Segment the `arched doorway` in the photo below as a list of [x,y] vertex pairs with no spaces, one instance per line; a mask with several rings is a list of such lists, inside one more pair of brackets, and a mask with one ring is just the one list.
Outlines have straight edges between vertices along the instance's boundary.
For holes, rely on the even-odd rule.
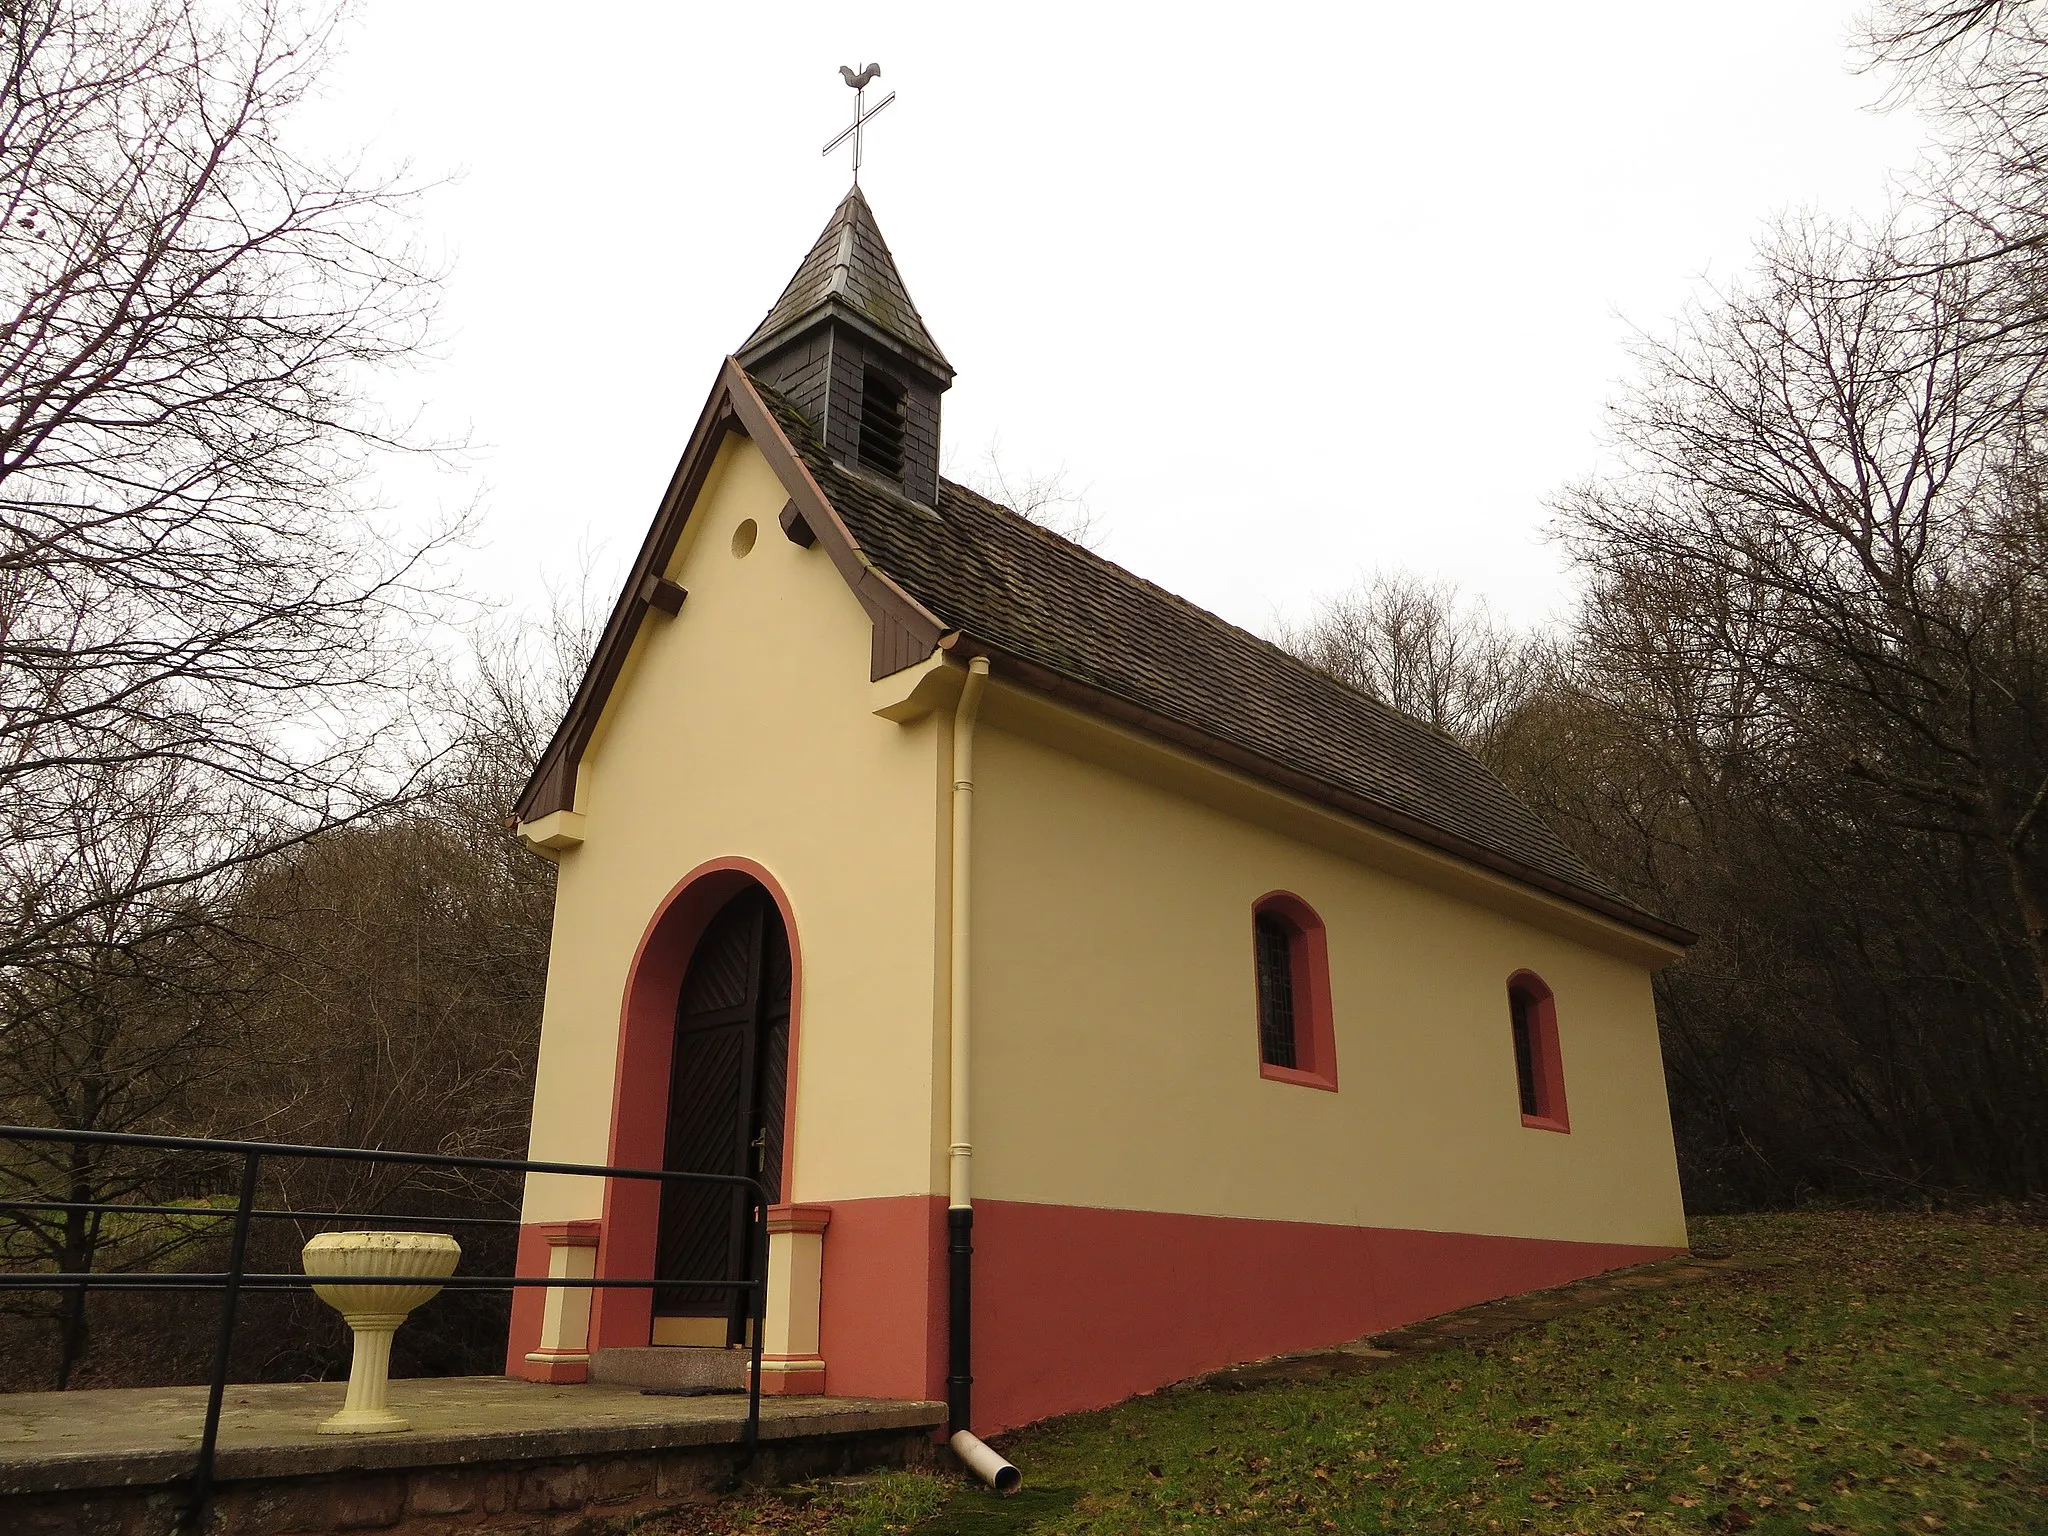
[[[669,1076],[663,1168],[675,1171],[733,1174],[755,1178],[777,1199],[781,1186],[791,1013],[792,966],[789,939],[778,905],[764,887],[750,882],[712,914],[692,950],[677,998]],[[675,1183],[664,1188],[658,1224],[656,1275],[666,1279],[750,1278],[755,1256],[748,1241],[747,1201],[733,1188]],[[655,1293],[653,1338],[656,1342],[741,1343],[745,1340],[746,1294],[716,1287],[671,1285]]]

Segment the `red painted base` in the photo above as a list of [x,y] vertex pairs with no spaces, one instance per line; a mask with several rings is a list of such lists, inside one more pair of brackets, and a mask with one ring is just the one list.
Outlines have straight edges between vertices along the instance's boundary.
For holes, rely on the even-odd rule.
[[1678,1252],[1664,1248],[988,1202],[976,1205],[974,1424],[985,1433],[1054,1414],[1107,1404],[1220,1366],[1344,1341],[1493,1298],[1538,1289]]
[[763,1395],[820,1395],[826,1392],[827,1371],[823,1368],[800,1370],[779,1370],[764,1367],[761,1386]]
[[[985,1201],[976,1205],[974,1284],[974,1428],[985,1434],[1060,1413],[1101,1406],[1227,1364],[1337,1343],[1473,1304],[1671,1255],[1680,1249]],[[943,1399],[946,1345],[944,1200],[939,1196],[834,1202],[823,1254],[822,1352],[835,1395]],[[524,1375],[538,1334],[537,1308],[515,1309],[510,1369]]]

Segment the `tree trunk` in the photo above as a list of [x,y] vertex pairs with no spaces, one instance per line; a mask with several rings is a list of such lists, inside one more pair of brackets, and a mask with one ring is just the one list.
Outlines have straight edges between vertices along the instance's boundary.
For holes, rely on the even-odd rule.
[[2030,866],[2018,839],[2009,838],[2001,845],[2008,876],[2026,933],[2040,997],[2040,1018],[2048,1021],[2048,892],[2044,892],[2041,879]]

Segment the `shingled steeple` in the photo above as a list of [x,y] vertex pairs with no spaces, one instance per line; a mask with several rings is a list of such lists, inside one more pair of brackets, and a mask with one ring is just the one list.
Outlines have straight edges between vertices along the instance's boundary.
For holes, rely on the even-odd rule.
[[789,398],[808,419],[834,460],[893,482],[914,500],[931,506],[937,499],[940,398],[955,373],[922,323],[865,198],[857,186],[843,200],[774,306],[737,354],[748,371]]

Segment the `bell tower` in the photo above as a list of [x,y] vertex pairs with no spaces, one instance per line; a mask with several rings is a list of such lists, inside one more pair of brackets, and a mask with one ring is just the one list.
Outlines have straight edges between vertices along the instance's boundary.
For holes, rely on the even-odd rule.
[[736,354],[747,371],[790,399],[811,423],[827,451],[840,463],[887,483],[928,507],[937,501],[941,397],[955,373],[924,326],[857,184],[838,207],[775,305]]

